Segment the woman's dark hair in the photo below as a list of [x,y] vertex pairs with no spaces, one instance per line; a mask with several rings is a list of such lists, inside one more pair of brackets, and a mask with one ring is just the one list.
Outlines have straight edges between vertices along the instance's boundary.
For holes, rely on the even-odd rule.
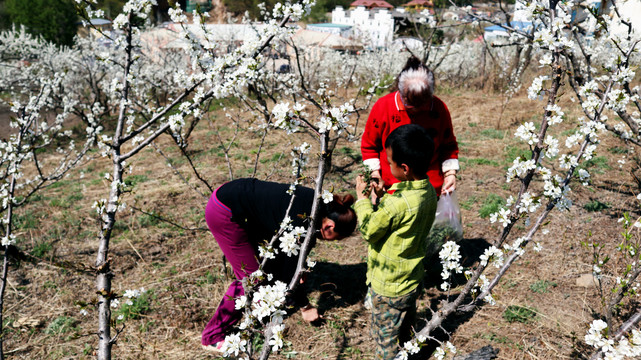
[[385,142],[385,149],[392,149],[392,160],[399,165],[405,164],[416,174],[425,174],[427,171],[434,152],[434,143],[432,139],[424,128],[416,124],[407,124],[397,128],[390,133]]
[[333,201],[326,205],[325,209],[326,213],[323,217],[326,217],[335,222],[334,231],[343,237],[350,236],[356,228],[357,218],[355,212],[351,207],[355,199],[351,194],[344,194],[340,195],[334,195]]

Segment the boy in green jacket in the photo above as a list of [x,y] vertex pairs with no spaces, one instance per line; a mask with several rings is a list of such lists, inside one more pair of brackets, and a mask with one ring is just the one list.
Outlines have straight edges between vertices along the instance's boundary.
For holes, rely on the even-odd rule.
[[[398,345],[410,340],[412,327],[416,319],[416,303],[424,272],[423,259],[426,253],[428,244],[427,238],[434,219],[437,201],[436,193],[425,174],[434,150],[434,145],[426,130],[416,124],[409,124],[396,128],[388,137],[385,144],[385,149],[392,175],[400,181],[389,188],[390,194],[382,192],[379,207],[375,210],[369,197],[370,184],[365,183],[362,176],[357,177],[356,186],[358,200],[354,207],[360,223],[360,230],[364,239],[368,242],[367,276],[368,292],[372,302],[372,335],[377,343],[375,359],[393,359],[399,349]],[[375,192],[380,192],[374,183]]]

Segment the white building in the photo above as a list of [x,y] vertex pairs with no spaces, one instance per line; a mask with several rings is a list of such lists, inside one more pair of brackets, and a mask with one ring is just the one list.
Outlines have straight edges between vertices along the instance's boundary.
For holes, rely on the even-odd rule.
[[339,6],[332,11],[332,24],[348,25],[352,26],[352,34],[355,38],[359,38],[363,44],[369,44],[369,47],[375,48],[382,47],[387,47],[393,41],[394,27],[394,18],[391,11],[384,9],[369,10],[363,6],[359,6],[352,10],[345,10]]

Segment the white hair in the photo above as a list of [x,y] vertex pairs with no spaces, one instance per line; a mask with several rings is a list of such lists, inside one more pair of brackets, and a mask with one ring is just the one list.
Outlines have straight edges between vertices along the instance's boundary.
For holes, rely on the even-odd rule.
[[434,85],[434,77],[432,72],[424,68],[419,68],[417,69],[409,69],[402,72],[399,77],[398,84],[399,91],[404,95],[409,93],[416,94],[426,94],[433,95]]

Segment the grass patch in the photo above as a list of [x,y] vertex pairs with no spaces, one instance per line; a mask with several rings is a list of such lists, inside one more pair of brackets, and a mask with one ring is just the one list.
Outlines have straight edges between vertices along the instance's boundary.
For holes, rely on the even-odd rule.
[[74,326],[75,322],[73,318],[65,316],[60,316],[52,321],[45,330],[45,333],[49,335],[57,335],[66,333],[77,330]]
[[628,152],[628,148],[624,147],[614,147],[606,149],[611,153],[613,154],[620,155],[627,154]]
[[497,161],[484,158],[459,158],[459,160],[467,165],[487,165],[494,166],[498,167],[500,165]]
[[268,162],[277,162],[286,157],[285,156],[283,153],[276,152],[278,153],[274,153],[271,157],[263,157],[260,159],[260,163],[264,164]]
[[140,215],[137,219],[140,227],[142,228],[155,226],[159,224],[160,220],[158,216],[155,212],[151,212],[150,214],[144,214]]
[[529,287],[532,292],[539,293],[547,293],[549,287],[556,287],[558,283],[547,281],[549,280],[538,280],[530,285]]
[[205,284],[212,284],[216,283],[219,278],[220,280],[220,276],[213,274],[209,271],[207,271],[203,277],[199,277],[196,281],[197,285],[201,286]]
[[509,305],[503,314],[503,318],[507,321],[511,323],[516,322],[527,323],[535,319],[536,315],[536,310],[532,308],[515,305]]
[[83,197],[82,192],[80,189],[76,189],[72,194],[66,197],[65,202],[69,204],[72,204],[80,201],[84,199],[84,195]]
[[611,207],[609,204],[601,202],[602,201],[596,200],[592,200],[592,201],[585,204],[583,206],[584,209],[589,212],[598,212],[604,210],[605,210]]
[[138,319],[144,314],[150,312],[151,308],[151,303],[153,295],[153,291],[148,291],[141,293],[138,297],[130,298],[121,298],[121,305],[115,313],[117,322],[123,322],[132,319]]
[[491,193],[485,198],[478,212],[481,218],[488,218],[492,214],[497,212],[501,207],[505,205],[505,200],[497,194]]
[[49,186],[50,189],[54,189],[58,188],[65,187],[69,184],[69,181],[67,180],[60,180],[55,182],[50,185]]
[[608,163],[608,159],[603,156],[597,156],[583,163],[581,167],[586,169],[591,168],[591,171],[598,174],[602,174],[606,171],[611,169]]
[[26,210],[23,215],[16,215],[14,219],[16,228],[21,229],[36,229],[39,223],[37,219],[39,217],[31,210]]
[[31,252],[31,254],[35,257],[42,258],[47,254],[53,249],[53,245],[51,243],[45,242],[40,242],[35,245]]
[[471,210],[472,205],[476,203],[477,203],[478,199],[476,196],[472,195],[473,196],[470,196],[466,199],[465,200],[460,202],[461,209],[462,208],[466,210]]
[[128,186],[134,186],[140,183],[143,183],[149,180],[147,176],[145,175],[132,175],[130,176],[129,176],[124,179],[124,183]]
[[66,200],[68,199],[52,198],[49,203],[50,206],[55,207],[59,207],[65,209],[67,209],[71,207],[71,204]]
[[532,155],[531,149],[514,146],[509,146],[505,151],[506,160],[506,164],[512,164],[513,160],[517,158],[530,159]]
[[485,129],[481,131],[480,130],[480,135],[491,139],[503,139],[505,134],[504,131],[502,131],[494,129]]

